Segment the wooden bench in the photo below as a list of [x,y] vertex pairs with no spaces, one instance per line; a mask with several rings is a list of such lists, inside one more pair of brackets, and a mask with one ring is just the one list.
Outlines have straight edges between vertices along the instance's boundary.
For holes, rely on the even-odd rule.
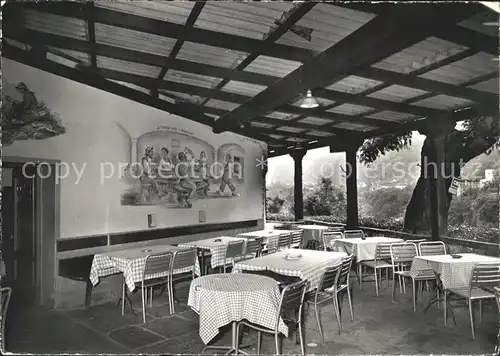
[[87,256],[82,256],[64,259],[59,259],[59,276],[72,280],[84,282],[86,283],[85,301],[85,305],[87,308],[90,307],[93,286],[89,278],[94,255],[85,255]]

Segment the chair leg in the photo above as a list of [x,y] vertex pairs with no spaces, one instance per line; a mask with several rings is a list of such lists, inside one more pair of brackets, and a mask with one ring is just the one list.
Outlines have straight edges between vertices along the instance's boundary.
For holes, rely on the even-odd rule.
[[483,300],[479,299],[479,321],[482,322],[482,301]]
[[350,286],[348,286],[347,289],[348,301],[350,310],[351,320],[354,321],[353,312],[352,300],[351,295]]
[[281,354],[279,338],[279,333],[277,330],[275,333],[275,340],[276,354],[279,355]]
[[142,301],[143,317],[143,323],[146,323],[146,309],[145,302],[146,304],[145,293],[145,289],[147,288],[141,288],[142,297]]
[[447,294],[446,290],[443,291],[444,297],[443,296],[444,302],[444,324],[446,327],[447,323]]
[[324,337],[320,321],[319,316],[318,310],[317,297],[315,297],[314,304],[315,314],[321,339],[322,343],[324,343]]
[[334,293],[333,300],[333,304],[334,310],[338,324],[339,328],[339,335],[342,331],[342,328],[340,316],[338,301],[338,297],[336,293]]
[[392,279],[392,302],[396,301],[395,300],[396,286],[396,282],[395,275],[393,272]]
[[474,341],[475,338],[474,324],[473,309],[472,301],[470,298],[468,301],[469,307],[469,311],[471,327],[472,337]]
[[302,326],[302,318],[300,318],[298,327],[299,329],[300,340],[301,350],[302,355],[305,355],[305,347],[303,331]]
[[376,296],[379,297],[379,292],[378,279],[379,277],[378,272],[379,272],[375,267],[374,270],[375,282],[376,292]]
[[125,296],[126,290],[125,292],[126,284],[125,286],[125,281],[123,278],[122,285],[122,311],[121,309],[122,315],[124,315],[125,305]]
[[170,311],[170,314],[174,314],[175,312],[175,306],[173,298],[173,283],[172,279],[169,279],[168,284],[168,295]]

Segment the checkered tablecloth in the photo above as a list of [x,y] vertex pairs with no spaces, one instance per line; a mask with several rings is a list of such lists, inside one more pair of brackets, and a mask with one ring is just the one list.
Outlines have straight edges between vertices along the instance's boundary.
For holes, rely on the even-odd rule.
[[[347,256],[345,252],[334,252],[310,250],[298,249],[290,249],[249,260],[242,261],[235,264],[233,272],[238,273],[245,270],[252,271],[257,271],[268,270],[282,275],[298,277],[303,280],[309,281],[309,291],[318,287],[322,273],[325,267],[334,266],[340,263],[343,258]],[[297,259],[285,259],[287,254],[296,255],[300,253],[301,257]]]
[[[239,241],[246,241],[246,239],[234,237],[223,236],[213,238],[195,241],[184,243],[177,245],[180,247],[194,247],[205,251],[209,251],[211,255],[211,264],[212,268],[223,266],[228,243],[230,242]],[[199,262],[197,259],[195,266],[195,274],[199,276],[200,275],[200,269]]]
[[448,255],[420,256],[415,257],[412,264],[411,271],[412,274],[417,273],[422,270],[428,269],[430,268],[440,275],[441,280],[445,289],[469,287],[473,266],[478,263],[491,262],[500,262],[500,258],[470,253],[462,253],[460,259],[455,259]]
[[240,234],[236,237],[248,239],[251,238],[261,238],[263,245],[265,245],[267,249],[277,248],[280,236],[286,235],[290,235],[292,232],[292,230],[258,230],[250,232]]
[[308,241],[313,240],[321,241],[322,239],[322,235],[323,231],[328,229],[328,226],[318,225],[297,225],[296,227],[303,230],[303,246],[306,246]]
[[[100,277],[122,272],[127,286],[130,291],[135,290],[135,283],[141,281],[143,276],[146,259],[147,255],[169,252],[174,252],[183,249],[179,247],[168,245],[156,245],[152,246],[145,246],[102,253],[94,255],[89,278],[94,286],[98,283]],[[184,273],[192,271],[192,267],[185,268],[173,271],[174,274]],[[147,277],[151,278],[158,278],[168,276],[168,273],[159,273]]]
[[334,239],[336,246],[344,246],[348,251],[356,256],[356,261],[359,262],[369,260],[374,260],[375,256],[376,245],[379,243],[395,243],[404,242],[404,239],[377,236],[375,237],[367,237],[364,241],[360,238]]
[[[267,328],[274,329],[280,298],[280,293],[277,282],[271,278],[263,276],[247,274],[216,274],[196,278],[191,283],[188,300],[188,305],[199,314],[199,335],[205,344],[209,343],[219,332],[219,328],[233,322],[237,322],[244,319]],[[288,328],[281,319],[277,329],[286,336],[288,336]]]

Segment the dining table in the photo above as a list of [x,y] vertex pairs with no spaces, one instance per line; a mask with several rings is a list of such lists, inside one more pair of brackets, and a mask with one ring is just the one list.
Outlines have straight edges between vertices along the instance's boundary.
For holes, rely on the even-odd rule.
[[212,238],[193,241],[179,244],[178,247],[187,247],[196,248],[198,251],[198,258],[195,264],[195,274],[199,276],[203,274],[208,274],[208,265],[206,262],[206,257],[210,256],[210,264],[212,268],[223,266],[225,261],[225,256],[228,244],[231,242],[240,241],[247,241],[243,238],[224,236],[220,236]]
[[297,249],[286,249],[281,251],[252,259],[241,261],[234,264],[233,273],[242,273],[248,271],[254,272],[257,271],[269,271],[281,275],[295,277],[299,277],[300,279],[309,281],[308,290],[313,290],[318,287],[323,272],[326,267],[337,265],[348,255],[343,252],[319,251],[315,250]]
[[[191,282],[187,305],[199,315],[199,335],[204,344],[208,344],[219,333],[219,329],[231,323],[232,330],[231,345],[227,346],[206,346],[202,353],[207,349],[227,350],[226,354],[236,353],[237,338],[236,331],[236,326],[239,321],[246,320],[258,325],[271,329],[275,328],[276,318],[280,302],[280,291],[277,283],[274,279],[264,276],[249,274],[232,274],[216,274],[203,276],[196,278]],[[288,328],[280,316],[278,323],[278,330],[288,337]]]

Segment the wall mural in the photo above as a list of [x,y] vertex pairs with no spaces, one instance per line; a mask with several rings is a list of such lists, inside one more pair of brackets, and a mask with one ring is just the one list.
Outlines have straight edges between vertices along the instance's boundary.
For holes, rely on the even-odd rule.
[[[206,199],[229,199],[240,196],[246,181],[245,160],[248,154],[243,146],[237,143],[212,144],[190,133],[175,129],[160,129],[146,133],[137,138],[132,157],[136,157],[126,168],[123,177],[129,188],[124,191],[121,198],[121,205],[160,205],[170,208],[192,208],[194,201]],[[253,174],[262,174],[261,170],[254,165]]]
[[1,119],[2,135],[2,143],[7,146],[18,140],[38,139],[45,139],[63,134],[67,131],[62,124],[58,114],[53,112],[45,105],[43,101],[38,101],[35,94],[22,82],[15,84],[5,83],[2,88],[2,115]]

